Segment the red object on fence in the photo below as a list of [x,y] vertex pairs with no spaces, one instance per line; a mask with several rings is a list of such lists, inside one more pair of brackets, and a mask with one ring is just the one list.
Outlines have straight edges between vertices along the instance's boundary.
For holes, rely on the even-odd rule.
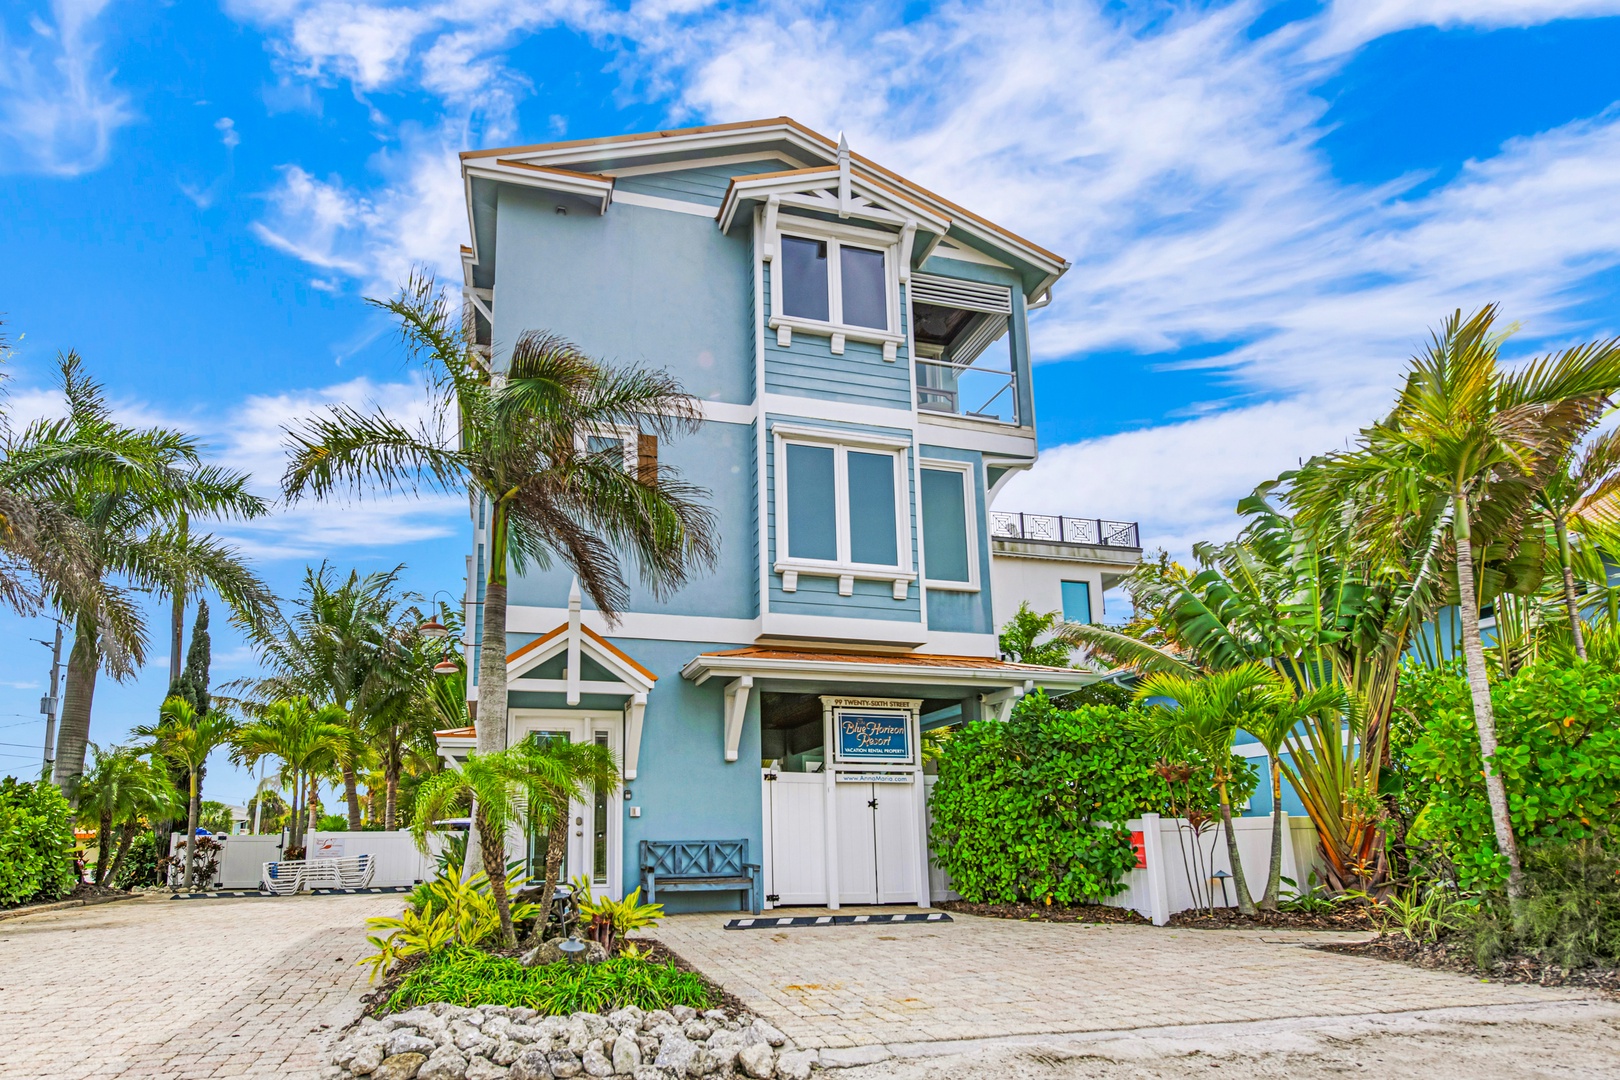
[[1140,831],[1132,831],[1131,836],[1131,845],[1136,859],[1135,866],[1139,869],[1145,869],[1147,865],[1144,834]]

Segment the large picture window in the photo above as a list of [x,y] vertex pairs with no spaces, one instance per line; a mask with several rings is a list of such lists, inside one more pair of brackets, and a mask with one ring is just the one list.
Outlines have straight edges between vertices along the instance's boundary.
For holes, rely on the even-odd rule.
[[965,464],[928,462],[920,468],[920,494],[926,581],[930,588],[974,589],[978,583],[976,518],[972,466]]
[[913,579],[904,446],[900,444],[848,444],[810,439],[778,430],[776,443],[777,481],[776,491],[777,571],[784,575],[784,590],[795,591],[799,572],[840,577],[840,591],[847,595],[855,577],[894,581],[896,598],[904,598],[904,587]]

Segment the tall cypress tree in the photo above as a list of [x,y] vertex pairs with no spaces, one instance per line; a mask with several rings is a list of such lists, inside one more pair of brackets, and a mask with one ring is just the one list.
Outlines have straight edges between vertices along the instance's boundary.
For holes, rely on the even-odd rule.
[[171,685],[168,695],[182,697],[194,708],[199,716],[206,715],[211,703],[210,685],[211,644],[208,629],[208,608],[206,600],[200,600],[184,667],[179,677]]

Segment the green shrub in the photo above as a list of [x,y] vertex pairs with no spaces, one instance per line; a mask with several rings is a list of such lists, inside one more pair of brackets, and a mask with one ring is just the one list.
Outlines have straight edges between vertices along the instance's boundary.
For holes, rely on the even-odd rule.
[[34,901],[57,900],[75,887],[74,843],[68,803],[54,784],[47,780],[23,783],[9,777],[0,780],[0,908]]
[[[1607,836],[1620,809],[1620,674],[1585,662],[1570,667],[1536,664],[1492,686],[1499,746],[1494,763],[1507,789],[1514,832],[1527,857],[1538,847]],[[1417,791],[1425,799],[1408,832],[1409,839],[1431,843],[1453,865],[1459,886],[1465,890],[1488,889],[1506,879],[1506,861],[1497,851],[1485,790],[1479,744],[1466,686],[1458,675],[1429,679],[1409,714],[1419,731],[1404,752],[1404,764]]]
[[1120,892],[1122,878],[1135,863],[1125,822],[1142,811],[1159,809],[1168,793],[1145,743],[1132,733],[1133,710],[1092,704],[1068,711],[1057,709],[1039,692],[1023,700],[1007,723],[982,721],[965,724],[942,747],[933,795],[930,846],[939,865],[951,876],[956,891],[971,902],[1047,901],[1064,904],[1094,901]]
[[601,1013],[632,1006],[651,1011],[682,1005],[703,1011],[717,1004],[708,984],[698,974],[681,971],[672,963],[659,963],[636,957],[617,957],[598,964],[562,963],[525,967],[518,961],[463,947],[449,947],[433,952],[421,965],[408,973],[386,1003],[388,1012],[441,1001],[465,1007],[485,1004],[532,1008],[546,1015],[566,1015],[580,1010]]
[[159,858],[156,840],[151,830],[143,828],[136,834],[116,881],[111,883],[115,888],[126,889],[161,884],[158,864]]
[[1530,896],[1518,921],[1514,921],[1504,894],[1496,889],[1480,900],[1465,928],[1476,961],[1483,969],[1513,952],[1523,952],[1570,970],[1593,965],[1620,966],[1620,860],[1593,839],[1566,844],[1544,844],[1527,857],[1526,871],[1530,881]]

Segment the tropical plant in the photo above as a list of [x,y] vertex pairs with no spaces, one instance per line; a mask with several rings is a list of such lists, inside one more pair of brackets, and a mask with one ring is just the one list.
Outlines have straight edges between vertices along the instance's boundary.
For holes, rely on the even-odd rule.
[[[92,742],[92,765],[80,781],[78,819],[97,828],[97,855],[94,883],[111,886],[118,878],[125,860],[143,821],[154,821],[183,810],[184,802],[165,769],[144,758],[137,748],[122,746],[103,751]],[[113,854],[112,841],[115,830],[119,835],[117,851]]]
[[[84,374],[80,358],[71,353],[59,358],[60,380],[69,410],[65,419],[39,420],[8,439],[0,469],[0,488],[22,492],[74,522],[72,538],[83,555],[82,576],[102,579],[117,576],[135,587],[165,589],[182,575],[219,593],[246,623],[260,620],[274,597],[234,550],[211,536],[180,532],[176,524],[180,516],[251,518],[268,512],[264,501],[247,490],[247,477],[204,463],[194,437],[164,428],[138,429],[114,423],[101,387]],[[104,590],[90,595],[46,582],[47,599],[75,626],[74,643],[68,658],[53,779],[70,795],[83,769],[95,682],[103,666],[115,679],[129,676],[144,659],[145,625],[136,607]]]
[[[698,428],[701,408],[665,371],[605,366],[555,335],[527,332],[516,339],[499,378],[492,377],[466,339],[458,312],[428,276],[413,276],[395,299],[376,303],[398,318],[406,345],[428,368],[433,418],[414,428],[383,414],[336,406],[291,428],[283,490],[288,499],[324,497],[342,488],[471,490],[481,517],[487,516],[487,561],[478,683],[480,713],[491,721],[477,726],[478,752],[489,755],[505,745],[508,569],[531,563],[543,569],[558,561],[571,570],[599,613],[612,622],[630,597],[620,560],[636,563],[643,583],[656,596],[668,595],[714,564],[719,549],[715,514],[701,502],[707,494],[683,481],[676,470],[647,453],[629,470],[619,447],[592,450],[590,436],[606,432],[634,431],[639,446],[656,447],[656,440]],[[500,852],[484,859],[485,866],[500,866]]]
[[588,801],[594,793],[609,796],[619,787],[620,776],[617,762],[608,747],[594,742],[573,742],[566,739],[536,735],[528,740],[526,753],[532,755],[535,794],[542,802],[534,807],[535,824],[543,827],[547,837],[542,897],[551,897],[560,881],[565,856],[571,803]]
[[[289,822],[294,846],[301,847],[297,837],[302,815],[308,818],[307,829],[313,829],[315,822],[316,791],[319,778],[329,774],[335,766],[349,733],[340,709],[335,704],[314,708],[306,697],[273,702],[262,709],[258,718],[235,733],[232,759],[250,768],[266,757],[276,758],[281,764],[275,779],[276,786],[286,786],[292,794]],[[307,803],[301,803],[305,789],[310,793]]]
[[1163,672],[1150,675],[1141,682],[1136,697],[1147,708],[1141,729],[1154,744],[1167,747],[1192,746],[1213,768],[1213,778],[1225,834],[1238,910],[1248,916],[1256,911],[1242,865],[1232,821],[1232,750],[1237,730],[1249,721],[1251,714],[1266,708],[1279,686],[1278,675],[1262,663],[1253,662],[1193,679]]
[[462,947],[444,947],[430,955],[424,963],[406,974],[386,1003],[388,1012],[441,1002],[459,1006],[494,1005],[531,1009],[542,1015],[571,1015],[582,1011],[603,1014],[632,1006],[647,1011],[685,1007],[700,1011],[714,1007],[718,997],[700,973],[680,970],[675,964],[622,955],[597,964],[558,963],[525,967],[520,961]]
[[[1576,561],[1569,529],[1606,533],[1620,525],[1620,430],[1609,430],[1597,436],[1582,448],[1569,450],[1535,495],[1537,508],[1553,529],[1558,553],[1563,600],[1574,653],[1581,660],[1587,659],[1581,604],[1576,587]],[[1607,585],[1607,573],[1600,579]]]
[[580,917],[584,924],[584,932],[587,937],[601,944],[610,956],[616,953],[620,944],[633,932],[656,926],[664,914],[662,905],[641,903],[641,889],[637,886],[621,900],[615,900],[605,895],[592,898],[591,883],[587,876],[581,874],[571,883],[576,894],[584,898],[580,904]]
[[[378,951],[358,963],[371,968],[371,980],[388,973],[400,959],[453,946],[478,947],[502,932],[502,916],[488,878],[480,871],[463,881],[463,865],[454,864],[444,867],[435,878],[416,887],[409,896],[406,910],[398,917],[376,917],[366,920],[369,929],[389,931],[385,936],[368,935],[368,940]],[[521,900],[510,905],[511,920],[520,923],[538,917],[540,906]],[[504,877],[506,895],[511,896],[528,881],[519,869]]]
[[189,789],[187,794],[186,867],[184,887],[189,888],[193,885],[196,837],[200,812],[200,772],[212,752],[231,743],[240,728],[237,722],[217,710],[201,715],[188,701],[172,696],[161,705],[159,724],[138,726],[133,732],[139,737],[151,739],[150,752],[186,769],[189,776]]
[[[1348,701],[1339,685],[1322,686],[1297,696],[1292,685],[1278,682],[1257,708],[1248,714],[1240,726],[1259,742],[1267,752],[1272,803],[1272,830],[1268,878],[1259,908],[1277,911],[1280,899],[1283,834],[1282,783],[1284,769],[1282,754],[1291,737],[1297,740],[1300,727],[1337,733],[1342,728]],[[1309,769],[1317,763],[1311,755],[1302,755],[1303,768]]]
[[1003,625],[998,640],[999,651],[1005,656],[1017,662],[1068,668],[1074,647],[1056,635],[1056,631],[1063,625],[1062,613],[1058,611],[1036,613],[1025,600],[1009,621]]
[[[419,848],[427,852],[427,836],[436,822],[475,805],[474,827],[481,835],[483,861],[489,863],[492,853],[504,853],[507,834],[526,822],[551,826],[556,822],[552,791],[575,781],[559,760],[532,741],[527,741],[493,754],[470,753],[458,769],[443,771],[425,779],[418,789],[411,828]],[[503,859],[502,872],[489,877],[498,916],[501,942],[506,947],[515,944],[514,924]]]
[[0,908],[38,900],[54,900],[72,890],[77,880],[73,859],[74,840],[68,803],[59,790],[46,779],[30,783],[3,776],[0,780]]
[[1620,339],[1577,346],[1507,371],[1498,362],[1504,336],[1493,328],[1498,309],[1492,304],[1466,317],[1459,310],[1449,317],[1423,353],[1413,359],[1395,406],[1385,419],[1362,432],[1353,449],[1328,455],[1320,471],[1317,510],[1338,519],[1347,492],[1363,510],[1351,527],[1372,556],[1410,551],[1409,524],[1413,519],[1443,520],[1448,527],[1463,651],[1497,848],[1508,864],[1508,895],[1515,904],[1528,894],[1503,780],[1495,765],[1497,736],[1479,620],[1482,594],[1533,590],[1540,582],[1541,534],[1530,524],[1536,501],[1601,414],[1607,395],[1620,385]]

